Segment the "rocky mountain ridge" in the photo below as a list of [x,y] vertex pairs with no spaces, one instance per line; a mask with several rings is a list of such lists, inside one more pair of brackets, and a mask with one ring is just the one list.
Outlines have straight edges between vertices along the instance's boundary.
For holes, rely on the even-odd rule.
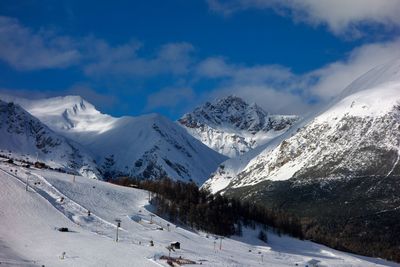
[[186,114],[181,118],[178,121],[190,134],[211,148],[220,153],[232,158],[238,156],[263,144],[280,135],[290,128],[300,117],[293,115],[273,115],[269,114],[256,104],[249,104],[239,97],[233,96],[228,96],[212,103],[208,102],[197,108],[192,112]]

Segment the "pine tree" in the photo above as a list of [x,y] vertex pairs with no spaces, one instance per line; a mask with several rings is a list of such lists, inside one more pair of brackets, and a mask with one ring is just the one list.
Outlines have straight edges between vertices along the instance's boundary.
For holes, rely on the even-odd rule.
[[115,174],[115,163],[114,156],[113,154],[109,155],[111,156],[105,157],[104,163],[102,167],[104,179],[107,180],[111,180]]
[[267,238],[267,234],[262,230],[260,230],[258,235],[258,239],[262,240],[262,241],[267,243],[268,239]]
[[241,236],[243,235],[242,226],[242,224],[240,220],[239,220],[236,227],[236,235]]

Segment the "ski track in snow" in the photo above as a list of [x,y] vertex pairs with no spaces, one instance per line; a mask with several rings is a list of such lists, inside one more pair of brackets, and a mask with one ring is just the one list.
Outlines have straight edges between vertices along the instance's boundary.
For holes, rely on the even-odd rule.
[[[72,247],[67,248],[67,258],[63,261],[55,257],[51,259],[38,255],[40,263],[48,261],[52,262],[51,266],[133,266],[167,266],[165,261],[158,259],[162,255],[169,255],[164,247],[173,241],[179,241],[183,245],[183,249],[173,252],[173,256],[187,258],[200,262],[205,266],[292,266],[296,263],[300,266],[305,266],[310,259],[319,259],[324,266],[400,266],[386,261],[353,255],[338,251],[307,241],[301,241],[285,236],[279,237],[271,232],[268,233],[269,243],[265,244],[255,238],[259,230],[243,229],[244,237],[223,238],[223,250],[218,250],[219,240],[217,240],[217,249],[213,249],[213,235],[186,230],[157,216],[152,217],[154,224],[150,224],[152,212],[146,200],[147,192],[135,189],[121,187],[98,181],[77,176],[75,183],[70,175],[43,170],[29,169],[29,191],[24,193],[27,173],[22,167],[0,164],[0,181],[6,182],[9,178],[19,183],[18,194],[27,195],[31,197],[40,196],[35,203],[41,207],[46,202],[52,206],[51,214],[58,213],[72,223],[72,233],[61,233],[66,237],[79,238],[80,248],[74,251]],[[124,231],[120,231],[120,242],[116,244],[113,240],[115,232],[115,226],[111,221],[117,217],[121,218]],[[84,256],[88,249],[99,251],[96,257],[106,257],[102,261],[107,260],[109,264],[96,264],[90,260],[90,256]],[[123,256],[119,250],[119,264],[109,263],[115,260],[117,251],[103,250],[108,246],[120,249],[131,256]],[[97,239],[91,248],[84,246],[93,238]],[[21,241],[24,235],[16,237],[12,243]],[[147,244],[150,240],[154,240],[155,246],[150,248]],[[87,214],[87,209],[91,209],[91,215],[89,220]],[[171,230],[167,231],[166,224],[169,223]],[[50,229],[51,233],[59,233],[54,229]],[[62,205],[59,201],[60,197],[64,198]],[[56,242],[57,240],[45,239],[49,241]],[[16,204],[20,201],[17,197]],[[158,230],[162,226],[164,230]],[[35,233],[38,229],[32,229]]]

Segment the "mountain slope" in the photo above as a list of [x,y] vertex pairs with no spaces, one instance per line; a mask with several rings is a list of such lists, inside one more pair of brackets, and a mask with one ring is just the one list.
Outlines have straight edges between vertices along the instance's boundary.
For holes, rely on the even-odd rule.
[[94,178],[98,178],[99,174],[97,170],[94,161],[91,156],[82,146],[55,133],[37,119],[17,105],[11,103],[7,103],[0,100],[0,143],[1,153],[5,156],[33,162],[38,160],[45,163],[49,166],[56,168],[60,168],[70,171],[76,171],[88,177]]
[[106,179],[120,175],[128,175],[143,178],[157,178],[165,176],[186,181],[192,180],[200,184],[215,170],[219,163],[227,158],[210,149],[188,134],[177,124],[160,115],[153,114],[136,117],[127,117],[115,118],[97,111],[94,106],[78,96],[66,96],[39,100],[13,99],[22,105],[32,114],[38,118],[53,130],[81,144],[93,153]]
[[298,120],[298,116],[280,115],[271,115],[255,104],[249,105],[239,97],[229,96],[218,100],[213,103],[208,102],[197,108],[192,112],[184,115],[179,122],[191,135],[216,151],[229,157],[235,157],[244,153],[260,145],[265,143],[286,131],[294,123]]
[[[269,146],[240,170],[236,171],[234,179],[230,179],[231,186],[236,187],[255,184],[264,180],[285,180],[295,177],[311,178],[311,172],[315,173],[315,178],[337,178],[370,174],[389,175],[398,170],[398,162],[400,135],[398,129],[400,121],[400,64],[398,60],[377,68],[356,80],[348,88],[344,90],[340,98],[336,99],[327,110],[316,117],[309,123],[299,129],[293,129],[291,136],[277,144]],[[223,177],[228,170],[221,170],[214,175],[217,181],[220,172]],[[206,183],[211,187],[212,179]],[[372,88],[367,86],[372,83]]]
[[308,237],[339,248],[369,255],[379,255],[383,257],[400,259],[398,251],[400,228],[397,222],[400,215],[400,60],[397,59],[370,71],[355,81],[344,90],[342,94],[312,120],[304,122],[302,127],[288,132],[285,139],[271,144],[253,158],[242,159],[243,164],[238,168],[230,168],[233,164],[231,160],[222,164],[204,186],[214,192],[221,191],[228,195],[263,204],[272,208],[282,209],[302,216],[304,221],[312,223],[304,225],[308,230]]

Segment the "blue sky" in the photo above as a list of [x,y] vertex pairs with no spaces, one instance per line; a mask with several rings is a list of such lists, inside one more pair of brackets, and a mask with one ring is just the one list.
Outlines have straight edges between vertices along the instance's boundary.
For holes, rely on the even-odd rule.
[[72,94],[79,94],[94,104],[102,111],[116,116],[158,112],[175,119],[205,101],[231,94],[239,95],[251,102],[256,102],[270,112],[302,114],[317,106],[325,104],[355,78],[372,67],[400,55],[400,2],[396,0],[331,1],[299,0],[213,0],[81,1],[38,1],[26,0],[14,1],[2,0],[0,6],[0,92],[28,97],[42,97]]

